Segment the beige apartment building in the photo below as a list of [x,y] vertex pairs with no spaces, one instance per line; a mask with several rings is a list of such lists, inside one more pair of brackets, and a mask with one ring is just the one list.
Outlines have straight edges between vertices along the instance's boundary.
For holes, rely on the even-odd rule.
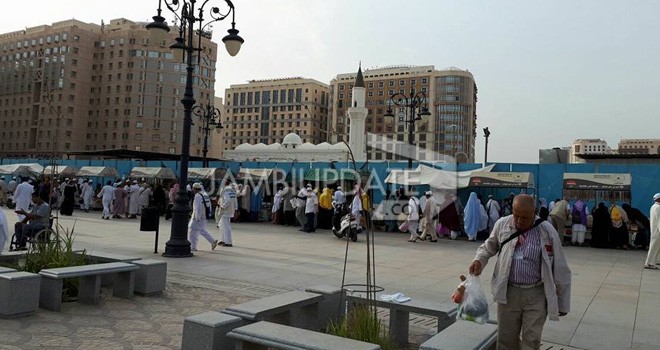
[[[169,46],[179,31],[173,27],[166,40],[161,43],[150,43],[145,24],[120,18],[101,25],[85,23],[77,20],[68,20],[26,29],[0,35],[0,156],[35,156],[116,149],[122,149],[177,154],[181,151],[183,108],[180,102],[183,96],[186,77],[185,64],[175,62]],[[217,46],[210,39],[212,33],[204,33],[201,53],[194,71],[194,93],[198,103],[207,104],[213,100]],[[190,155],[200,155],[204,136],[200,128],[192,127]]]
[[260,80],[253,80],[245,84],[235,84],[225,91],[225,112],[223,116],[223,150],[230,150],[244,143],[253,144],[261,143],[266,144],[281,143],[284,136],[292,132],[298,134],[303,142],[309,142],[315,144],[327,141],[328,91],[328,85],[315,80],[301,77]]
[[660,139],[621,139],[618,145],[618,154],[639,154],[660,155]]
[[[410,96],[411,92],[424,92],[431,116],[415,123],[413,141],[418,147],[417,158],[430,161],[443,159],[442,155],[458,156],[459,162],[473,162],[475,155],[475,143],[477,119],[476,111],[477,89],[473,75],[468,71],[452,67],[442,70],[437,70],[432,66],[415,66],[405,65],[368,69],[363,71],[366,93],[366,106],[368,113],[366,124],[367,132],[387,137],[399,142],[408,143],[408,108],[393,106],[394,118],[384,117],[390,105],[390,97],[398,93]],[[356,73],[338,74],[330,83],[329,127],[330,142],[337,142],[341,139],[346,140],[349,133],[349,122],[346,111],[350,106],[352,96],[351,91],[356,78]],[[386,145],[384,150],[367,147],[368,157],[372,160],[401,159],[403,158],[393,153],[397,145]]]

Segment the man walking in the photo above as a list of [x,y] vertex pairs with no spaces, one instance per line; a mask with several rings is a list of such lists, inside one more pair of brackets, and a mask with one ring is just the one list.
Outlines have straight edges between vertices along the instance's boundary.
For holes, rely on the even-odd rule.
[[491,282],[492,293],[497,304],[498,336],[497,341],[499,350],[518,349],[539,349],[542,331],[546,318],[556,321],[570,311],[571,273],[557,233],[551,224],[538,218],[535,214],[535,200],[531,195],[521,194],[513,199],[512,214],[499,220],[487,240],[478,248],[474,259],[469,267],[469,273],[479,277],[491,257],[498,256]]
[[433,197],[433,194],[430,190],[425,193],[426,202],[422,212],[422,234],[418,237],[422,240],[425,240],[428,234],[431,238],[431,242],[437,242],[437,237],[435,225],[435,221],[434,217],[438,214],[437,203]]
[[82,192],[83,206],[83,208],[82,208],[85,212],[89,212],[90,207],[91,209],[92,200],[94,193],[93,182],[94,181],[90,180],[83,184],[81,192]]
[[219,201],[217,211],[218,223],[221,233],[221,245],[227,247],[233,247],[231,225],[231,219],[235,214],[238,209],[237,195],[235,190],[231,185],[231,180],[227,179],[225,182],[225,186],[219,195]]
[[552,225],[558,233],[560,241],[563,246],[564,243],[564,238],[566,222],[569,215],[568,203],[568,199],[569,198],[565,197],[555,204],[550,214]]
[[659,256],[660,252],[660,193],[656,193],[653,197],[654,203],[650,210],[650,244],[649,249],[644,267],[648,269],[659,269],[656,265],[658,261]]
[[191,243],[191,251],[197,251],[197,246],[199,235],[202,235],[211,245],[211,249],[213,250],[217,247],[218,243],[206,229],[207,224],[206,207],[202,194],[203,187],[201,183],[194,183],[192,187],[193,194],[193,211],[188,225],[189,231],[189,239]]
[[98,198],[102,198],[103,212],[102,219],[109,220],[111,212],[110,207],[114,198],[115,190],[113,186],[111,181],[107,181],[107,183],[100,191],[97,196]]

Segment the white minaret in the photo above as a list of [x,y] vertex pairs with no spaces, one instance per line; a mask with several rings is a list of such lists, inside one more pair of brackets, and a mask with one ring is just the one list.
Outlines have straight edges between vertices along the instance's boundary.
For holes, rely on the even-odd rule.
[[351,106],[347,111],[350,122],[349,141],[349,145],[352,151],[355,161],[363,162],[367,160],[366,147],[366,129],[365,131],[366,120],[368,113],[365,102],[366,91],[360,64],[355,83],[352,92],[352,97]]

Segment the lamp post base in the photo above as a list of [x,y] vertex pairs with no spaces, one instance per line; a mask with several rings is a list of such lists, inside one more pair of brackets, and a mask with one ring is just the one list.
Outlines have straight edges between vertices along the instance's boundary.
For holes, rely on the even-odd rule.
[[166,242],[165,251],[162,255],[164,257],[172,257],[176,258],[183,257],[192,257],[191,245],[187,238],[188,236],[188,225],[190,209],[188,205],[189,197],[184,187],[177,194],[174,206],[172,209],[172,221],[170,239]]
[[172,239],[166,243],[165,252],[161,255],[164,257],[180,258],[185,257],[190,257],[194,256],[191,251],[190,244],[187,240],[183,241],[172,242]]

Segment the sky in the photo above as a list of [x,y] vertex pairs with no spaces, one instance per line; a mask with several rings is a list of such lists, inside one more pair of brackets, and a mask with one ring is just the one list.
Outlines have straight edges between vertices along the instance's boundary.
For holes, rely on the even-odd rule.
[[[577,138],[602,138],[615,149],[620,138],[660,138],[657,134],[660,105],[660,22],[656,19],[660,11],[660,1],[652,0],[497,0],[322,0],[234,0],[237,29],[246,41],[236,58],[219,51],[216,79],[216,96],[223,96],[228,85],[245,83],[249,80],[301,76],[327,83],[338,74],[355,72],[360,61],[365,68],[402,64],[411,65],[433,65],[437,70],[452,66],[468,70],[474,75],[478,90],[476,161],[483,162],[484,148],[483,126],[490,129],[488,162],[538,163],[538,149],[569,146]],[[17,16],[6,10],[0,25],[1,33],[73,18],[86,22],[96,23],[122,17],[136,21],[150,21],[157,9],[158,0],[79,1],[75,0],[33,0],[28,3],[33,10]],[[214,41],[220,43],[231,23],[227,20],[214,24]],[[225,1],[209,0],[212,5],[225,9]],[[174,16],[165,9],[163,16],[171,23]]]

